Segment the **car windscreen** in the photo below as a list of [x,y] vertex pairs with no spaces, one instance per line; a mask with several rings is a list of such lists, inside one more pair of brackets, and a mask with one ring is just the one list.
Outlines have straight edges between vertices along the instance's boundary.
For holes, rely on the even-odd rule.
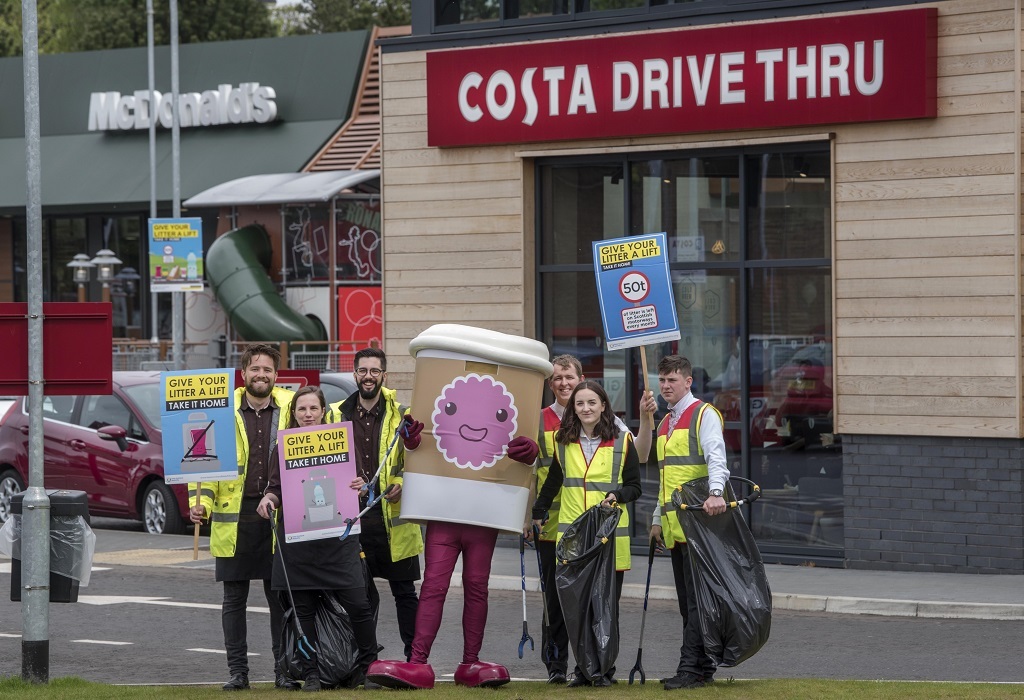
[[148,422],[159,429],[161,424],[160,420],[161,404],[161,383],[150,383],[123,387],[124,392],[132,402],[143,414]]

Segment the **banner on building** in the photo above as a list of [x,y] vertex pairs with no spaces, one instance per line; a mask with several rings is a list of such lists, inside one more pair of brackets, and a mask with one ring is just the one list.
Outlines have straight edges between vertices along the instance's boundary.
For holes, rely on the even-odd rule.
[[848,14],[582,38],[427,52],[427,114],[428,144],[434,147],[609,138],[925,118],[936,117],[936,42],[937,8],[921,8],[888,12]]

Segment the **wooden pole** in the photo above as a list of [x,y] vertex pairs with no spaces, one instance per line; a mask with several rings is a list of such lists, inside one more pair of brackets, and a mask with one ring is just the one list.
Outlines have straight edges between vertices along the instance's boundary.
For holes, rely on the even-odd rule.
[[649,387],[648,370],[646,354],[646,345],[640,345],[639,348],[641,361],[644,391],[645,395],[650,390]]

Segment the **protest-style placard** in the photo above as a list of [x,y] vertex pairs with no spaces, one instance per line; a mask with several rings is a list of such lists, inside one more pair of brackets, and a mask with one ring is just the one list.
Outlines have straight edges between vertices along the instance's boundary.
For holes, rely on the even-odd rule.
[[642,235],[595,241],[593,245],[595,274],[607,349],[613,350],[681,339],[669,269],[665,232]]
[[[290,543],[337,537],[345,533],[348,522],[359,513],[359,493],[348,486],[356,477],[355,458],[351,443],[352,425],[349,421],[332,424],[297,428],[280,431],[278,435],[278,452],[281,472],[282,506],[286,542]],[[349,534],[358,534],[360,528],[358,522],[353,523]]]
[[162,447],[164,462],[164,479],[167,484],[181,484],[191,482],[234,480],[240,476],[236,458],[233,383],[233,370],[221,369],[171,371],[161,373],[162,398],[161,410]]

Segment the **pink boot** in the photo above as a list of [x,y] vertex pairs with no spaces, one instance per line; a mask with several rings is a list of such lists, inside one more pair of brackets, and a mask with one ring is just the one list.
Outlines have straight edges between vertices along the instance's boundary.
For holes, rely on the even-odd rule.
[[468,663],[460,663],[454,675],[455,684],[471,687],[495,687],[503,685],[511,681],[507,668],[499,664],[479,661]]
[[372,663],[367,670],[366,679],[385,687],[396,689],[433,689],[435,681],[435,674],[430,664],[399,661],[380,660]]

